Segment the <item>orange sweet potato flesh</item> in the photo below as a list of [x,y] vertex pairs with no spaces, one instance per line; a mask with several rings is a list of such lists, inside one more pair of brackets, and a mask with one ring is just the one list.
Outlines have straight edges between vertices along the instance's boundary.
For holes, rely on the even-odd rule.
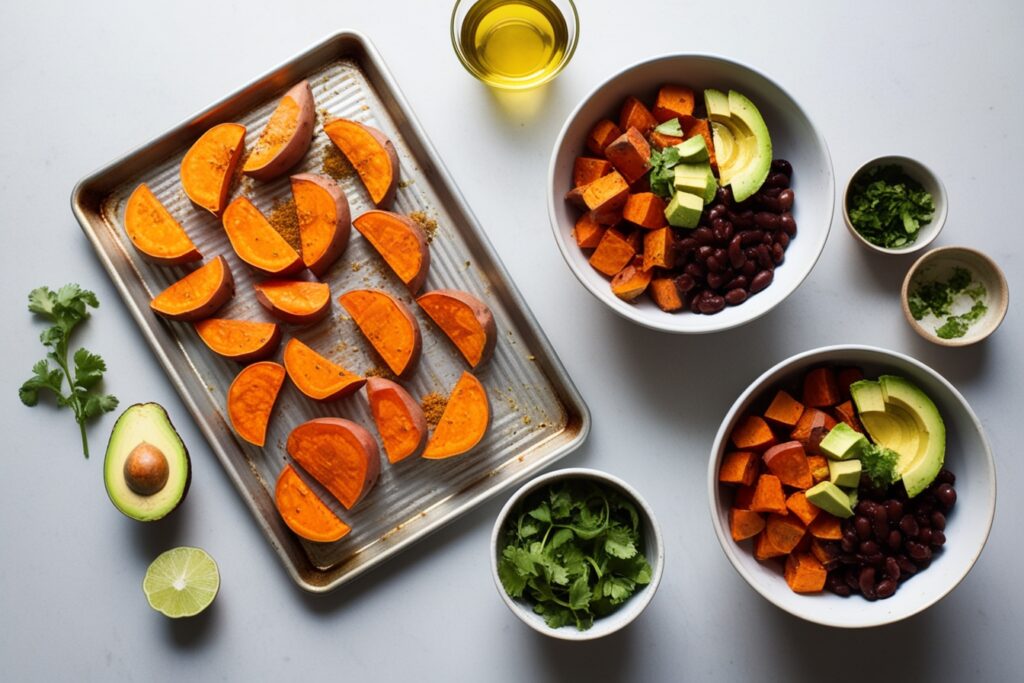
[[326,401],[338,399],[355,392],[366,383],[365,379],[330,361],[296,338],[291,338],[286,345],[283,354],[283,362],[289,378],[303,394],[315,400]]
[[227,197],[235,170],[244,149],[245,127],[235,123],[224,123],[212,127],[201,136],[186,153],[180,167],[180,176],[183,190],[192,202],[219,217],[227,203]]
[[750,505],[750,509],[756,512],[769,512],[781,514],[786,514],[787,510],[785,497],[780,480],[772,474],[763,474],[758,477]]
[[331,302],[329,285],[327,283],[293,280],[268,279],[254,285],[257,301],[273,315],[285,322],[298,325],[308,325],[323,319],[330,311]]
[[285,368],[276,362],[263,361],[246,366],[240,371],[229,387],[227,397],[227,412],[233,428],[240,437],[256,446],[263,447],[272,411],[285,377]]
[[589,151],[598,156],[603,158],[605,148],[615,139],[622,135],[622,130],[614,123],[607,119],[602,119],[595,124],[586,138],[586,145]]
[[777,557],[785,556],[788,552],[774,546],[771,542],[766,529],[756,537],[754,547],[754,554],[756,559],[762,561]]
[[366,386],[369,405],[389,462],[396,463],[420,453],[428,432],[427,422],[420,404],[416,402],[402,386],[390,380],[378,377],[372,377],[367,380]]
[[694,119],[692,118],[687,121],[682,121],[685,139],[689,139],[698,135],[704,137],[706,146],[709,156],[709,162],[713,170],[717,170],[717,160],[710,128],[708,121],[704,119]]
[[674,239],[671,229],[667,227],[663,227],[647,232],[643,235],[643,269],[650,270],[657,268],[671,268],[675,265],[676,255],[676,248]]
[[679,118],[681,123],[694,112],[695,100],[694,91],[688,87],[679,85],[667,84],[659,89],[652,112],[652,114],[660,124],[673,118]]
[[756,491],[756,486],[752,485],[749,486],[741,485],[736,488],[733,500],[733,507],[743,509],[749,509],[753,501],[753,497]]
[[363,499],[377,480],[380,469],[379,451],[376,442],[368,431],[354,422],[341,418],[326,417],[313,419],[297,426],[289,435],[286,446],[287,452],[300,466],[328,490],[347,509],[351,509]]
[[595,221],[589,212],[581,215],[575,224],[573,235],[579,247],[585,249],[593,249],[597,247],[606,229],[606,228]]
[[294,533],[307,540],[317,542],[333,542],[341,539],[351,531],[350,527],[341,520],[318,498],[314,492],[301,478],[291,465],[286,465],[279,476],[275,489],[275,504],[285,523]]
[[642,136],[646,136],[652,130],[656,127],[657,121],[645,105],[635,97],[629,96],[625,100],[620,113],[619,128],[625,132],[632,127],[637,129]]
[[625,301],[633,301],[646,291],[652,279],[653,271],[644,269],[642,257],[636,256],[633,261],[614,276],[611,282],[612,292],[619,298]]
[[791,514],[795,515],[805,526],[811,524],[817,516],[821,513],[821,509],[809,502],[806,497],[804,491],[796,491],[787,498],[786,504]]
[[596,270],[610,277],[614,276],[633,260],[637,250],[631,245],[623,234],[614,229],[608,229],[602,237],[596,249],[590,257],[589,262]]
[[764,414],[765,419],[771,423],[778,426],[791,429],[796,426],[804,410],[804,406],[784,390],[779,390]]
[[623,219],[644,228],[651,230],[659,229],[667,225],[665,214],[665,202],[658,196],[650,192],[629,194],[622,210]]
[[770,428],[763,418],[751,415],[743,419],[732,431],[731,439],[736,448],[743,450],[751,450],[762,451],[775,444],[775,438]]
[[822,511],[808,526],[808,532],[814,537],[823,540],[841,540],[842,536],[841,522],[839,518],[829,513]]
[[816,593],[822,591],[826,581],[827,573],[823,565],[811,553],[793,553],[787,559],[784,572],[784,578],[791,589],[797,593]]
[[354,226],[380,255],[391,269],[414,295],[422,288],[428,273],[430,262],[430,253],[425,233],[420,225],[405,216],[386,211],[377,210],[366,212],[354,220]]
[[803,538],[805,534],[804,525],[793,515],[787,514],[769,514],[765,531],[772,546],[788,553],[792,551]]
[[648,137],[650,144],[657,148],[662,149],[680,144],[685,140],[681,137],[669,135],[653,130]]
[[302,258],[278,232],[247,197],[236,197],[223,212],[222,224],[234,250],[241,260],[261,272],[273,276],[285,276],[300,271],[304,266]]
[[162,265],[176,265],[203,260],[202,256],[182,227],[151,191],[147,185],[142,183],[134,190],[126,202],[124,218],[124,228],[133,245],[148,261]]
[[820,410],[813,408],[807,408],[790,434],[790,439],[799,441],[804,445],[805,449],[809,447],[811,436],[814,430],[822,430],[825,434],[837,424],[833,418]]
[[863,433],[864,429],[858,417],[854,406],[852,400],[847,400],[840,404],[833,409],[833,413],[838,422],[844,422],[854,430]]
[[677,286],[672,278],[653,278],[648,289],[650,295],[655,304],[662,310],[668,312],[673,312],[683,309],[683,302],[680,296]]
[[446,289],[430,291],[417,298],[417,302],[423,310],[455,345],[471,367],[476,368],[490,357],[495,347],[497,335],[495,322],[492,313],[485,303],[467,292]]
[[773,474],[778,477],[782,484],[801,489],[807,489],[814,485],[805,451],[802,444],[798,441],[789,441],[771,447],[763,454],[763,461],[768,470]]
[[268,181],[282,174],[301,160],[309,148],[313,135],[315,115],[313,98],[308,81],[301,81],[286,92],[271,115],[243,166],[242,172],[260,181]]
[[403,303],[386,292],[375,289],[348,291],[338,299],[364,335],[394,374],[400,376],[413,370],[419,358],[421,347],[421,334],[415,318]]
[[649,168],[648,164],[651,152],[649,144],[642,134],[634,127],[630,127],[625,133],[611,142],[605,149],[605,156],[629,184],[634,183],[646,174]]
[[210,317],[234,295],[234,282],[232,274],[224,258],[218,256],[171,285],[155,297],[150,304],[152,310],[165,318],[183,321],[195,321]]
[[830,367],[825,366],[812,369],[805,375],[803,385],[803,402],[807,407],[820,408],[835,406],[840,403],[840,396],[835,371]]
[[766,524],[764,518],[761,514],[747,510],[736,508],[732,508],[729,513],[730,531],[733,539],[738,542],[756,536],[764,529]]
[[754,485],[759,473],[759,455],[751,451],[733,451],[725,454],[720,465],[719,476],[719,483],[749,486]]
[[591,211],[595,220],[600,223],[605,224],[616,222],[629,196],[629,186],[621,174],[613,171],[581,188],[583,200],[587,209]]
[[312,174],[297,174],[289,178],[299,226],[302,260],[306,267],[317,276],[323,275],[344,252],[349,242],[351,227],[350,209],[345,194],[331,177]]
[[380,207],[389,205],[393,199],[397,188],[399,163],[396,151],[392,142],[377,129],[357,122],[345,119],[335,119],[324,124],[324,131],[335,145],[340,149],[355,169],[375,206]]
[[477,378],[468,372],[463,372],[451,393],[440,420],[429,440],[422,457],[426,459],[444,459],[457,456],[467,452],[476,446],[486,433],[490,419],[490,410],[486,390]]
[[577,157],[574,162],[573,175],[573,187],[578,187],[589,183],[607,174],[612,171],[612,166],[610,162],[604,159],[600,159],[589,157]]
[[281,329],[276,323],[223,318],[209,318],[195,323],[195,329],[206,346],[219,355],[242,363],[246,363],[264,358],[272,354],[277,348],[281,339]]
[[828,462],[825,456],[818,455],[809,455],[807,458],[808,464],[814,483],[818,483],[825,480],[829,479],[829,475]]

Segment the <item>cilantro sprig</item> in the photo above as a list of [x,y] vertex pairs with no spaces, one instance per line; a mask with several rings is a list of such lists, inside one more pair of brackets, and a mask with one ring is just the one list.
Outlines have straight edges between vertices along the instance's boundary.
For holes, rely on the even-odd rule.
[[874,485],[883,488],[898,480],[900,476],[896,469],[898,463],[899,455],[893,450],[871,443],[861,451],[861,462],[864,472]]
[[932,220],[934,209],[933,197],[919,183],[908,177],[899,165],[886,165],[869,169],[855,180],[851,187],[847,210],[853,227],[868,241],[878,246],[892,248],[904,246],[915,241],[921,228]]
[[581,631],[589,629],[596,618],[611,613],[651,579],[651,568],[643,553],[642,529],[636,507],[617,492],[604,488],[591,481],[572,480],[554,484],[530,496],[510,517],[504,533],[504,544],[498,566],[499,577],[507,593],[514,598],[527,598],[532,601],[534,612],[543,616],[547,625],[554,629],[572,623]]
[[674,167],[680,163],[681,159],[679,150],[674,145],[660,150],[652,150],[649,163],[651,169],[649,180],[651,191],[662,198],[668,200],[674,195]]
[[[83,348],[76,350],[72,356],[74,372],[68,362],[69,341],[72,332],[78,324],[89,317],[88,307],[96,308],[100,304],[94,293],[83,289],[76,284],[68,284],[56,291],[41,286],[29,293],[28,310],[54,323],[40,334],[40,341],[50,352],[33,366],[33,376],[24,382],[19,391],[20,400],[27,406],[37,405],[41,391],[53,392],[58,406],[71,408],[80,429],[84,456],[88,459],[89,453],[85,424],[86,420],[116,408],[118,401],[114,396],[95,390],[107,367],[101,357]],[[63,389],[65,379],[68,384],[68,394]]]

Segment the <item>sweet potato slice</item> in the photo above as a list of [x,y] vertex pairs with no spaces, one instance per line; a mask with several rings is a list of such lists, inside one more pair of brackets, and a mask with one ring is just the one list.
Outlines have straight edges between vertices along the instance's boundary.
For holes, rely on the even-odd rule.
[[659,89],[654,106],[650,112],[660,124],[673,118],[679,118],[682,125],[693,114],[695,105],[694,91],[689,87],[678,85],[666,84]]
[[235,123],[222,123],[207,130],[192,146],[185,154],[180,167],[180,174],[183,190],[194,204],[211,212],[216,216],[220,216],[226,205],[227,197],[235,170],[244,149],[245,127]]
[[442,415],[429,441],[422,457],[428,459],[443,459],[463,454],[476,446],[486,433],[490,419],[489,404],[486,390],[477,378],[468,372],[463,372],[452,391]]
[[578,187],[589,183],[607,174],[612,171],[612,165],[608,160],[589,157],[577,157],[574,162],[573,175],[573,187]]
[[417,303],[455,345],[471,367],[475,368],[488,359],[495,348],[497,334],[493,315],[485,303],[469,293],[456,290],[435,290],[417,297]]
[[653,278],[648,289],[651,298],[660,309],[667,312],[673,312],[683,309],[683,302],[678,289],[673,278],[661,277],[663,278]]
[[165,318],[184,321],[194,321],[209,317],[234,295],[234,280],[228,264],[222,256],[218,256],[168,287],[155,297],[150,304],[152,310]]
[[244,173],[258,180],[267,181],[277,177],[299,162],[306,153],[312,140],[315,116],[313,96],[308,81],[303,80],[287,91],[278,104],[258,138],[242,169]]
[[243,363],[261,359],[271,355],[277,348],[281,339],[281,328],[275,323],[222,318],[209,318],[195,323],[195,328],[202,341],[214,352],[223,357]]
[[385,135],[375,128],[348,119],[335,119],[324,124],[324,131],[335,145],[339,148],[355,169],[375,206],[380,207],[389,205],[393,199],[398,181],[399,162],[394,145]]
[[597,247],[588,261],[595,269],[612,278],[629,263],[636,254],[636,250],[622,233],[614,229],[607,229],[603,235]]
[[241,260],[261,272],[270,275],[283,276],[292,274],[304,268],[302,258],[274,228],[260,211],[245,197],[238,197],[230,203],[223,213],[222,222],[232,247]]
[[573,235],[579,247],[585,249],[593,249],[597,247],[606,229],[605,227],[595,221],[589,212],[581,215],[575,224]]
[[800,489],[810,488],[813,484],[812,476],[803,445],[798,441],[789,441],[771,447],[764,452],[763,461],[768,470],[773,474],[778,477],[782,484]]
[[764,529],[766,524],[763,516],[759,513],[737,508],[732,508],[729,512],[730,531],[733,539],[738,542],[756,536]]
[[632,126],[622,135],[611,142],[605,149],[605,156],[629,184],[634,183],[646,174],[648,170],[648,163],[651,153],[650,146],[642,133]]
[[824,567],[813,554],[805,553],[792,553],[787,559],[784,572],[784,578],[791,589],[797,593],[815,593],[820,592],[824,589],[827,573]]
[[661,198],[651,192],[643,192],[628,195],[622,213],[624,219],[636,225],[650,230],[654,230],[666,226],[665,209],[665,203]]
[[367,380],[366,386],[369,405],[389,462],[396,463],[420,453],[428,432],[427,422],[422,408],[402,386],[390,380],[378,377],[372,377]]
[[391,269],[414,295],[422,288],[428,274],[430,262],[430,254],[426,236],[420,225],[405,216],[386,211],[376,210],[366,212],[353,221],[355,227],[385,261]]
[[279,476],[275,489],[275,504],[286,525],[295,533],[306,540],[317,542],[333,542],[341,539],[351,531],[350,527],[336,516],[316,495],[312,489],[305,483],[291,465],[286,465]]
[[321,484],[347,509],[351,509],[365,497],[377,480],[380,469],[380,461],[377,443],[366,429],[351,421],[340,418],[327,417],[314,419],[298,425],[289,435],[286,446],[287,452],[300,466]]
[[421,336],[417,322],[404,303],[382,290],[368,289],[349,291],[339,297],[339,301],[352,318],[363,334],[395,375],[400,376],[413,370],[419,358],[421,347]]
[[331,302],[329,285],[325,283],[296,280],[283,280],[271,279],[256,283],[254,287],[257,300],[274,316],[288,323],[299,325],[308,325],[323,319],[330,311]]
[[759,473],[759,455],[751,451],[733,451],[725,454],[720,467],[718,479],[720,483],[749,486],[754,484]]
[[147,185],[142,183],[134,190],[126,202],[124,218],[124,228],[134,247],[149,261],[163,265],[176,265],[203,260],[202,256],[182,227],[151,191]]
[[344,252],[348,244],[351,231],[351,222],[349,205],[343,191],[331,177],[312,174],[297,174],[290,177],[291,188],[299,226],[302,260],[306,267],[317,276],[323,275],[328,269]]
[[619,298],[625,301],[633,301],[645,292],[651,281],[653,271],[644,269],[642,257],[638,256],[611,279],[611,291]]
[[733,429],[731,436],[732,443],[740,450],[749,450],[762,451],[775,444],[775,438],[770,428],[763,418],[756,416],[748,416]]
[[803,402],[805,406],[813,408],[824,408],[834,406],[840,403],[840,397],[836,374],[832,367],[824,366],[809,370],[803,380]]
[[637,129],[642,136],[645,136],[653,130],[657,125],[657,121],[651,113],[642,102],[633,96],[628,96],[624,102],[620,114],[619,127],[622,131],[626,131],[632,127]]
[[765,419],[772,424],[782,427],[791,429],[795,427],[803,413],[804,409],[803,405],[784,390],[780,390],[776,394],[764,415]]
[[233,428],[238,435],[249,443],[260,447],[264,446],[267,429],[272,411],[285,377],[285,368],[276,362],[263,361],[246,366],[240,371],[229,387],[227,398],[227,412]]
[[830,475],[828,467],[828,461],[826,457],[821,455],[809,455],[807,459],[812,478],[815,484],[829,479]]
[[602,119],[596,123],[589,133],[586,139],[586,145],[589,151],[598,156],[603,158],[605,148],[615,139],[622,135],[622,130],[614,123],[607,119]]
[[366,379],[350,372],[345,368],[330,361],[296,338],[291,338],[286,345],[283,354],[283,362],[289,378],[303,394],[315,400],[326,401],[338,399],[355,392],[366,383]]

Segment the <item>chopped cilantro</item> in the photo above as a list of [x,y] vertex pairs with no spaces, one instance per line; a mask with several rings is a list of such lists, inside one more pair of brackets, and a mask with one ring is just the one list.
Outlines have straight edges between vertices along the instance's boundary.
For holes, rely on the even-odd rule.
[[681,160],[679,151],[675,146],[657,150],[652,150],[649,163],[651,169],[649,180],[652,192],[664,199],[669,200],[674,196],[674,173],[673,169]]
[[987,311],[987,305],[982,301],[975,301],[970,310],[965,313],[959,315],[947,316],[945,323],[936,329],[936,334],[939,338],[946,339],[958,338],[964,336],[972,323],[981,318]]
[[902,247],[915,241],[921,227],[932,220],[934,209],[933,198],[922,186],[904,173],[901,167],[893,165],[871,168],[856,178],[851,187],[847,209],[853,227],[868,241],[875,245],[887,248]]
[[861,463],[863,471],[876,486],[885,487],[899,479],[900,475],[896,471],[899,455],[893,450],[870,443],[861,453]]
[[[969,271],[962,267],[954,267],[952,275],[945,281],[938,280],[919,284],[908,296],[908,306],[914,320],[922,320],[928,313],[939,318],[945,317],[944,323],[935,329],[936,335],[944,340],[964,336],[972,323],[981,318],[988,310],[983,299],[986,293],[984,285],[974,282]],[[954,304],[959,295],[965,295],[973,301],[970,310],[954,316],[951,312]]]
[[543,616],[549,627],[556,628],[571,624],[581,631],[590,628],[595,618],[611,613],[641,586],[651,582],[651,569],[642,551],[643,543],[639,516],[634,505],[618,493],[604,488],[593,482],[577,480],[557,483],[531,495],[513,512],[505,529],[498,574],[504,589],[513,598],[528,598],[533,604],[534,612]]

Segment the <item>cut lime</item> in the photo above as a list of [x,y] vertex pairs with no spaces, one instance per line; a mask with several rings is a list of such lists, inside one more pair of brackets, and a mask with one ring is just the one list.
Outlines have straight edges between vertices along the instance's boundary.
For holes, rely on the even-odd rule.
[[219,589],[220,581],[218,568],[212,557],[202,549],[191,547],[177,547],[161,554],[148,566],[143,583],[143,589],[152,608],[171,618],[189,617],[200,613],[212,603]]

